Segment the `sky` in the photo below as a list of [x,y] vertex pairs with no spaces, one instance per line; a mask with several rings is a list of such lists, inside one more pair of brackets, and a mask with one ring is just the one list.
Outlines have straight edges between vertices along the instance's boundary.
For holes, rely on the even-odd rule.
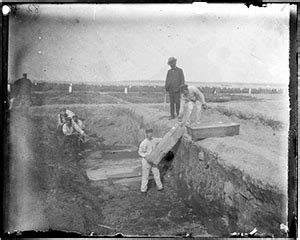
[[58,5],[54,4],[44,5],[20,5],[16,15],[10,17],[9,54],[9,81],[13,81],[21,76],[23,72],[28,72],[28,77],[34,80],[70,82],[93,82],[98,83],[122,81],[151,80],[164,80],[168,69],[167,60],[171,55],[177,58],[178,66],[183,69],[187,82],[235,82],[288,84],[289,76],[288,60],[289,54],[289,6],[285,4],[270,4],[262,8],[252,6],[248,8],[241,4],[218,4],[194,3],[192,4],[168,4],[140,5],[134,4],[120,5],[90,4]]

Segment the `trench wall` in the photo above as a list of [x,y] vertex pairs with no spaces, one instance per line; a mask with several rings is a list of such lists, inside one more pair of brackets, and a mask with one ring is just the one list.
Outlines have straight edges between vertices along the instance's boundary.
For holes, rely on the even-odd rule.
[[172,170],[176,180],[174,186],[182,199],[201,216],[214,217],[221,217],[229,232],[248,232],[257,227],[259,231],[274,234],[279,234],[279,229],[280,223],[286,223],[286,196],[280,193],[270,186],[259,183],[248,176],[242,170],[219,163],[225,160],[221,160],[218,154],[210,151],[198,144],[192,141],[187,134],[181,140],[175,155],[172,166]]

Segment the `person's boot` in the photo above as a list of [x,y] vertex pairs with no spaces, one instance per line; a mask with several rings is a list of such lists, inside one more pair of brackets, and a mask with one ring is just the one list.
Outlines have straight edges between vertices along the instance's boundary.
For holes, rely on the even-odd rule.
[[175,119],[175,118],[176,117],[171,115],[168,119],[170,120]]

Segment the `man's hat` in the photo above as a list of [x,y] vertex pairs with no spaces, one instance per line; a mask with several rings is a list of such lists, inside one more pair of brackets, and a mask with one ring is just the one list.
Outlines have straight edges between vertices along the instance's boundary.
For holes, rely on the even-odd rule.
[[167,62],[169,65],[173,63],[176,63],[177,59],[173,57],[171,57],[167,60],[169,61]]
[[149,128],[144,131],[147,133],[148,133],[152,132],[153,134],[153,129],[151,128]]

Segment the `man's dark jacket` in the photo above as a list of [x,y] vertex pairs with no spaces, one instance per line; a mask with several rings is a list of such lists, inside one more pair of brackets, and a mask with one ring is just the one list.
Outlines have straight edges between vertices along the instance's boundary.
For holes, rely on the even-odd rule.
[[171,69],[169,70],[167,74],[165,86],[166,91],[167,91],[170,93],[176,93],[180,91],[180,86],[185,83],[185,81],[183,71],[181,68],[175,67],[177,68]]

